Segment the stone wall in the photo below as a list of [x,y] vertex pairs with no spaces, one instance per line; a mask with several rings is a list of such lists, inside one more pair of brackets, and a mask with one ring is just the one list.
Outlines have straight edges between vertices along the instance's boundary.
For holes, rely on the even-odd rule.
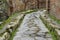
[[[12,15],[14,12],[17,12],[17,11],[30,10],[30,9],[41,9],[41,8],[45,8],[46,7],[46,0],[5,0],[6,1],[6,5],[4,7],[6,7],[5,9],[8,9],[6,11],[7,12],[7,16],[9,16]],[[2,9],[4,9],[2,8]],[[7,7],[6,6],[7,6]],[[5,12],[4,12],[5,13]],[[4,16],[5,17],[5,16]]]
[[60,20],[60,0],[50,0],[50,13],[56,16],[58,20],[59,18]]
[[24,15],[25,14],[18,14],[18,16],[12,19],[10,23],[7,24],[6,28],[2,34],[1,33],[0,40],[9,40],[9,39],[14,31],[16,31],[16,27],[17,29],[18,27],[21,23],[22,19],[23,21]]
[[17,11],[21,11],[24,10],[25,5],[24,4],[21,0],[12,0],[13,8],[13,12]]
[[7,11],[6,1],[0,0],[0,21],[7,19],[7,14],[8,16]]
[[46,8],[46,0],[39,0],[39,8]]
[[8,5],[9,3],[10,8],[10,12],[22,11],[23,10],[36,9],[45,8],[46,6],[46,0],[41,1],[43,0],[7,0]]
[[46,6],[46,0],[26,0],[25,3],[26,9],[39,9],[47,7]]
[[26,10],[31,9],[36,9],[37,7],[37,0],[26,0],[24,1],[25,7]]
[[[54,20],[52,20],[46,12],[45,10],[40,16],[41,19],[45,25],[49,30],[53,37],[53,40],[60,40],[60,29],[59,31],[60,27]],[[45,13],[44,14],[44,12],[45,12]]]

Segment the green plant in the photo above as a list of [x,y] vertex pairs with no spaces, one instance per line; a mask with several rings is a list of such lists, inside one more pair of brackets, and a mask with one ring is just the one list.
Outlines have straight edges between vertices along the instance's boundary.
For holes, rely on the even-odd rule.
[[57,33],[53,27],[49,25],[50,24],[46,21],[40,16],[40,18],[48,29],[50,34],[52,35],[53,40],[59,40],[58,37]]
[[[17,31],[17,29],[18,27],[16,28],[16,30],[13,31],[11,34],[11,37],[9,38],[9,40],[13,40],[14,37]],[[20,19],[20,21],[18,26],[21,25],[22,21],[23,21],[24,17]],[[28,12],[25,11],[25,13],[30,13],[31,11]],[[33,12],[33,11],[32,11]]]
[[[15,28],[15,30],[12,32],[10,37],[9,40],[13,40],[13,39],[15,35],[18,30],[17,29],[19,27]],[[19,22],[19,25],[17,26],[20,26],[24,18],[25,17],[22,17]]]
[[60,20],[55,17],[54,15],[48,14],[50,18],[57,22],[59,24],[60,24]]
[[0,31],[5,25],[6,24],[10,23],[11,19],[16,16],[17,16],[17,13],[14,13],[14,14],[10,16],[7,20],[3,21],[3,22],[0,26]]

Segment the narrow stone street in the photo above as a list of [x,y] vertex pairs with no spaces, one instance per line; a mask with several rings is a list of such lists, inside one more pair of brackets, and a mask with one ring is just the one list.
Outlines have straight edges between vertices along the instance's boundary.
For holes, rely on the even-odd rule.
[[15,40],[52,40],[52,37],[50,33],[49,35],[49,32],[45,25],[43,23],[41,19],[40,18],[40,14],[44,12],[37,11],[39,12],[34,12],[29,14],[25,14],[27,15],[25,16],[23,21],[19,28],[18,29],[14,38],[12,39]]
[[60,1],[58,0],[0,0],[0,40],[60,40]]

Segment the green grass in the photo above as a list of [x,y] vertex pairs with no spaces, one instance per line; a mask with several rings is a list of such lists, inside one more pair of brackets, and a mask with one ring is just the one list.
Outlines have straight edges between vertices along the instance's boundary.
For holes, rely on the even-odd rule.
[[[14,37],[17,31],[17,27],[18,28],[17,26],[16,30],[14,30],[11,34],[11,38],[10,36],[9,40],[13,40]],[[25,14],[28,13],[35,12],[32,10],[31,12],[30,9],[27,13],[25,10]],[[22,21],[23,21],[24,17],[20,20],[19,24],[20,23],[19,25],[21,25]]]
[[11,20],[13,17],[17,16],[17,13],[16,13],[12,15],[6,20],[4,21],[3,22],[0,26],[0,30],[6,25],[4,24],[8,24]]
[[53,40],[59,40],[58,37],[57,33],[54,28],[49,25],[50,24],[46,22],[48,21],[45,21],[41,16],[40,18],[48,29],[50,34],[52,35]]
[[16,32],[18,31],[16,29],[13,33],[12,31],[11,38],[10,36],[9,40],[13,40],[13,36],[14,37]]
[[24,14],[30,14],[28,13],[36,12],[38,10],[36,9],[32,9],[34,10],[29,10],[25,11],[26,13]]
[[[14,14],[10,16],[7,20],[3,21],[3,22],[0,26],[0,30],[6,25],[4,24],[8,24],[11,20],[11,19],[19,14],[16,13],[21,13],[20,10],[19,12],[13,13]],[[23,11],[21,12],[25,12],[25,14],[27,14],[37,11],[36,9],[32,10],[27,10],[29,11],[25,10],[27,11]]]
[[[11,22],[12,19],[21,13],[22,12],[14,12],[16,13],[12,13],[14,14],[12,15],[0,25],[0,31],[3,27],[4,28],[5,25]],[[36,10],[28,11],[27,13],[27,9],[26,11],[21,11],[24,12],[25,15],[33,12],[38,11]],[[17,31],[16,30],[14,31],[13,32],[9,40],[13,40],[12,39]],[[3,34],[0,35],[1,37]],[[18,13],[18,14],[17,15],[17,13]],[[22,22],[22,19],[21,20]]]
[[[10,37],[9,40],[13,40],[13,39],[15,35],[18,30],[17,29],[18,27],[15,29],[17,30],[15,30],[12,32]],[[22,22],[24,18],[25,17],[21,18],[19,23],[21,23],[17,26],[19,26],[20,26]]]
[[55,17],[54,15],[48,14],[50,18],[57,22],[59,24],[60,24],[60,20]]
[[[50,33],[52,36],[53,40],[58,40],[57,33],[54,28],[53,28],[49,25],[48,24],[46,25]],[[48,25],[49,26],[47,26],[47,25]]]

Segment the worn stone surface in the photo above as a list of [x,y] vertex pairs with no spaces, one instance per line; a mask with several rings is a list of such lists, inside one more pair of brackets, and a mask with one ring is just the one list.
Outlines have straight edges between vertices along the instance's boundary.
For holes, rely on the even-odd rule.
[[0,40],[8,40],[11,36],[12,32],[18,27],[17,25],[21,24],[19,23],[21,18],[25,15],[24,14],[20,14],[18,15],[17,15],[15,19],[16,19],[16,21],[12,21],[6,25],[5,30],[3,27],[3,30],[0,30],[0,33],[3,33],[0,38]]
[[[23,14],[18,14],[18,15],[13,17],[13,19],[12,17],[10,22],[5,24],[4,26],[5,27],[0,30],[0,34],[4,33],[5,32],[7,28],[13,27],[14,30],[15,28],[19,23],[19,20],[25,15]],[[16,20],[14,22],[14,17]]]
[[[20,27],[19,27],[17,32],[14,38],[12,39],[15,40],[52,40],[51,35],[47,32],[50,32],[48,30],[42,22],[40,18],[39,19],[40,13],[40,11],[36,12],[29,14],[26,15]],[[41,13],[42,13],[42,12],[41,11]]]
[[40,17],[49,29],[52,33],[53,31],[53,35],[56,35],[57,40],[60,40],[60,26],[47,15],[46,13],[46,16],[44,12],[42,15],[41,13],[41,17]]

